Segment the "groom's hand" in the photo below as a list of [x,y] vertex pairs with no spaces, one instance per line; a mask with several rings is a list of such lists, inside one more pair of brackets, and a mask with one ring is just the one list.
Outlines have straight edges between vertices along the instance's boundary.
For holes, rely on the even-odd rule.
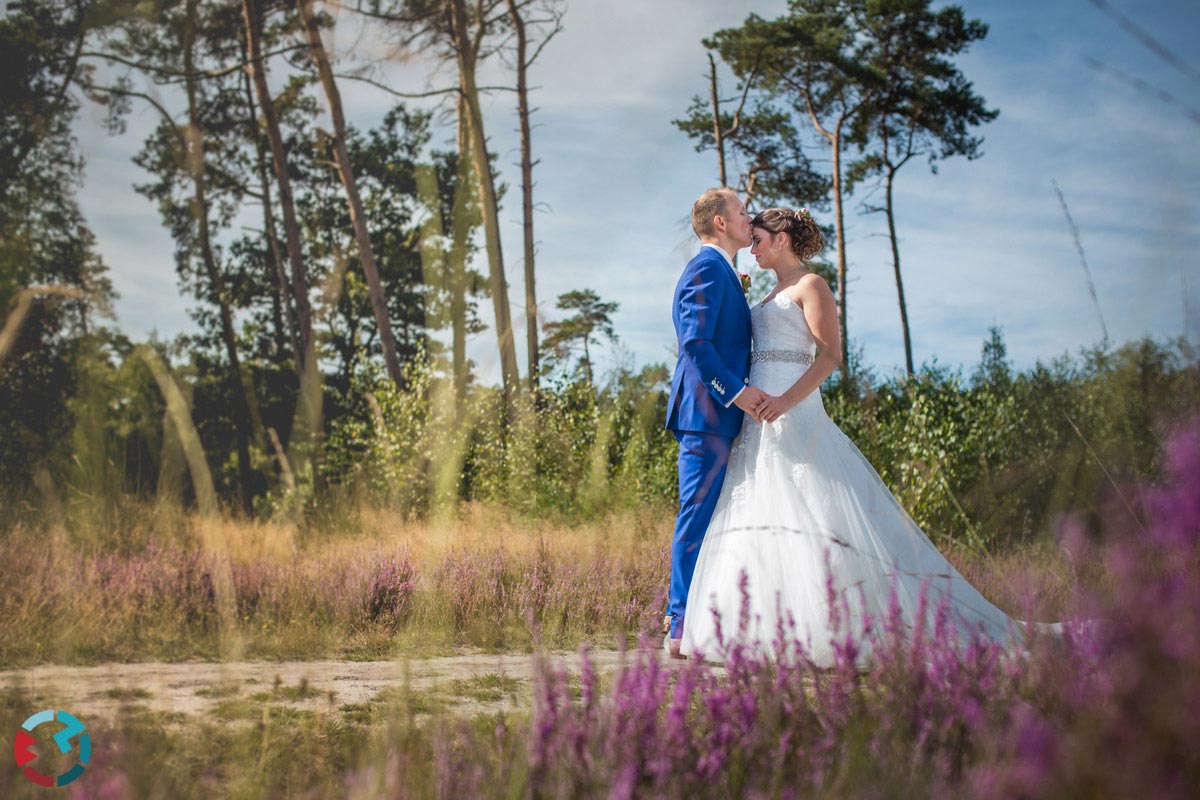
[[750,415],[757,421],[761,422],[759,408],[763,402],[768,396],[762,390],[752,386],[747,386],[737,397],[733,403]]

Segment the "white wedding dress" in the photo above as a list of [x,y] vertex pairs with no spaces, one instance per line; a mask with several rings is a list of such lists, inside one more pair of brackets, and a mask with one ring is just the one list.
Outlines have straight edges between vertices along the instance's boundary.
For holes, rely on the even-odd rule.
[[[887,617],[893,585],[904,622],[910,627],[918,617],[922,586],[927,587],[927,627],[932,628],[935,608],[947,593],[951,620],[963,637],[978,632],[993,640],[1016,642],[1021,626],[979,594],[938,551],[901,506],[860,451],[828,418],[818,389],[772,423],[759,423],[748,415],[733,446],[723,487],[696,562],[682,633],[681,652],[720,661],[715,613],[725,642],[739,641],[764,655],[773,654],[780,616],[795,623],[787,638],[799,638],[812,661],[827,667],[834,659],[826,575],[849,609],[849,619],[842,615],[839,638],[862,629],[864,613],[880,624]],[[752,309],[754,344],[749,383],[775,396],[789,388],[812,363],[817,346],[801,309],[783,292]],[[743,571],[747,579],[749,624],[739,637],[739,616],[743,600],[739,584]],[[865,657],[870,642],[860,642]]]

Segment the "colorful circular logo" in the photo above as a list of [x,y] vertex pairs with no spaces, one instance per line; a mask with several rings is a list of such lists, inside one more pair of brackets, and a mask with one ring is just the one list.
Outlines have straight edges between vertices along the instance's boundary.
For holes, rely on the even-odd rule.
[[[90,759],[91,751],[90,737],[84,725],[72,715],[64,711],[45,710],[32,715],[22,724],[13,744],[13,753],[18,767],[23,767],[23,774],[35,784],[46,787],[57,786],[61,787],[71,783],[83,773]],[[72,740],[78,738],[79,757],[77,763],[69,770],[56,776],[46,775],[31,766],[25,766],[38,757],[29,748],[39,740],[32,734],[38,726],[56,720],[66,726],[51,737],[63,755],[70,753],[73,747]]]

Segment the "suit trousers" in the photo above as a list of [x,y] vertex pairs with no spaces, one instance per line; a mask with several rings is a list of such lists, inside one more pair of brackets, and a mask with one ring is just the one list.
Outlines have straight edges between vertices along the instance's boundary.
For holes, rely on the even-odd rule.
[[675,434],[680,446],[678,464],[680,508],[676,519],[671,552],[671,573],[666,614],[671,618],[670,638],[680,638],[690,585],[701,545],[720,495],[726,472],[733,440],[717,434],[676,430]]

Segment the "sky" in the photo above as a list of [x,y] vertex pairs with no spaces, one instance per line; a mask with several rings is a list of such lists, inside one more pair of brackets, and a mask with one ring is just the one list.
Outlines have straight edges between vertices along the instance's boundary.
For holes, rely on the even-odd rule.
[[[1112,342],[1185,336],[1200,346],[1200,62],[1191,45],[1200,38],[1200,2],[1109,0],[1188,64],[1178,68],[1159,57],[1088,0],[970,0],[960,3],[968,16],[989,23],[989,35],[956,62],[1000,118],[981,128],[983,158],[941,162],[935,176],[922,161],[910,163],[898,176],[895,191],[898,230],[915,361],[971,369],[991,325],[1001,326],[1014,364],[1021,369],[1100,342],[1102,316]],[[536,228],[539,311],[546,320],[560,318],[553,300],[567,290],[589,288],[620,306],[613,319],[619,341],[600,350],[598,370],[674,362],[675,344],[670,305],[674,283],[698,245],[687,221],[693,199],[718,180],[714,154],[694,152],[691,141],[671,124],[707,86],[707,60],[700,40],[755,13],[770,19],[786,11],[786,2],[717,2],[713,0],[569,0],[563,30],[533,67]],[[97,109],[83,109],[79,140],[88,165],[79,198],[117,292],[117,325],[131,336],[168,338],[193,328],[173,267],[173,246],[153,205],[132,190],[146,176],[130,161],[154,123],[151,111],[136,112],[126,135],[106,135]],[[852,347],[861,347],[864,364],[885,379],[903,369],[904,353],[885,219],[862,209],[882,197],[865,186],[847,201],[848,325]],[[524,321],[517,124],[514,94],[500,91],[484,101],[485,126],[509,191],[500,219],[514,321]],[[447,86],[454,77],[420,58],[396,59],[390,46],[344,10],[331,49],[343,66],[378,60],[376,78],[400,89]],[[347,119],[361,129],[377,124],[395,99],[368,85],[342,82]],[[490,330],[471,339],[468,350],[485,382],[499,380],[494,334]],[[1051,180],[1060,185],[1078,227],[1098,299],[1099,313]],[[773,275],[756,269],[747,249],[738,264],[759,283],[773,284]],[[1117,75],[1134,76],[1171,97],[1134,87]],[[480,80],[512,82],[496,65]],[[449,126],[434,136],[444,148],[454,135]],[[490,321],[491,301],[482,300],[481,317]],[[813,158],[825,162],[829,151],[813,150]],[[517,329],[520,364],[524,330]]]

